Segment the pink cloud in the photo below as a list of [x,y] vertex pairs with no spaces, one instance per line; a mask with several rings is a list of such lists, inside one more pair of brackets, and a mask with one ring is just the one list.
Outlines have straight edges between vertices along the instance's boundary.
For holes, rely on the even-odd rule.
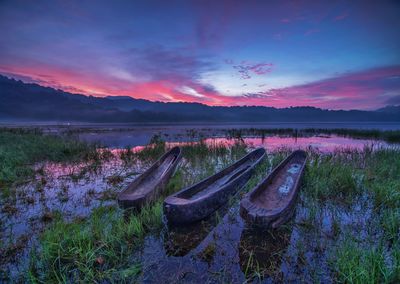
[[334,21],[340,21],[348,17],[349,15],[347,11],[345,12],[344,12],[341,14],[337,15],[334,19]]

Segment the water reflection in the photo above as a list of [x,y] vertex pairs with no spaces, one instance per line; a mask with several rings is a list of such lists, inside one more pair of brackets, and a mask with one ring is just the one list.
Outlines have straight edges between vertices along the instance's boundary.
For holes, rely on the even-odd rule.
[[[210,145],[221,145],[231,146],[237,143],[243,143],[251,147],[256,148],[261,147],[265,148],[269,151],[273,151],[285,148],[293,150],[301,149],[305,150],[312,149],[325,153],[333,152],[338,149],[362,150],[366,147],[373,149],[384,147],[384,148],[395,147],[400,144],[389,144],[383,141],[364,139],[357,139],[332,135],[317,135],[319,136],[303,137],[289,136],[291,137],[275,136],[249,137],[244,137],[239,139],[235,138],[217,137],[208,138],[201,140],[201,142]],[[166,142],[169,147],[190,145],[194,143],[199,143],[199,141],[195,142],[175,142]],[[135,152],[141,151],[145,146],[136,146],[131,149]]]
[[196,223],[183,226],[174,226],[170,225],[165,232],[164,237],[164,247],[168,255],[175,256],[184,256],[194,249],[206,238],[209,233],[218,223],[216,219],[212,218],[214,220],[201,221]]
[[229,210],[229,205],[225,205],[212,214],[207,218],[198,222],[190,224],[186,224],[183,226],[174,225],[170,224],[166,226],[166,230],[164,234],[164,247],[168,255],[175,256],[184,256],[188,254],[197,247],[220,222],[221,220],[220,216],[224,216]]
[[[286,147],[292,149],[305,149],[312,148],[324,152],[331,152],[338,148],[345,147],[349,149],[353,149],[362,150],[367,145],[371,147],[390,147],[386,142],[366,139],[356,139],[331,135],[332,136],[322,135],[317,136],[305,137],[295,137],[297,136],[289,137],[276,136],[258,137],[247,137],[241,138],[246,145],[250,145],[254,147],[263,147],[271,151]],[[228,145],[232,145],[238,140],[225,138],[209,138],[204,141],[209,144],[214,143],[222,143]]]
[[239,250],[240,266],[242,271],[248,279],[253,275],[270,276],[275,276],[279,272],[282,261],[282,257],[290,242],[292,231],[292,229],[288,227],[284,227],[276,230],[269,230],[267,231],[254,228],[246,228],[242,231],[240,239]]

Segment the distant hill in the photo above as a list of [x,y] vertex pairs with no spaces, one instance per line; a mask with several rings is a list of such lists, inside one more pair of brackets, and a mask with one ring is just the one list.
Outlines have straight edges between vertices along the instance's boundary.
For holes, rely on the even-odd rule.
[[391,106],[387,106],[383,108],[378,109],[377,112],[388,113],[397,114],[395,113],[399,114],[400,112],[400,106],[396,106],[390,105]]
[[103,98],[74,94],[35,84],[26,83],[5,77],[0,75],[0,120],[60,121],[77,122],[193,122],[289,122],[307,122],[316,121],[320,122],[379,121],[400,121],[400,106],[390,106],[374,111],[362,111],[358,110],[342,111],[325,110],[313,107],[295,107],[279,109],[271,107],[254,106],[214,107],[196,103],[173,103],[155,102],[123,96],[107,97]]

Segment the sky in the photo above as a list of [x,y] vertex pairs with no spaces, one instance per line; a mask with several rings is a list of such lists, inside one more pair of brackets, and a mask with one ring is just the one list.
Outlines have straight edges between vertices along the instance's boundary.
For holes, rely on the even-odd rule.
[[58,0],[40,1],[0,0],[0,73],[7,76],[76,93],[98,96],[127,96],[165,102],[197,102],[209,105],[257,105],[278,107],[311,106],[329,109],[375,109],[388,105],[400,105],[400,1],[236,1],[232,0],[132,1],[62,1]]

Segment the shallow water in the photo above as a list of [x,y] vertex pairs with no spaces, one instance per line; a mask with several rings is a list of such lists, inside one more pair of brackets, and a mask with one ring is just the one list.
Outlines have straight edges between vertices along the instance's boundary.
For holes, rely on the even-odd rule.
[[[94,169],[87,169],[91,165],[81,164],[76,165],[52,163],[44,163],[36,165],[38,172],[35,180],[17,188],[17,194],[6,202],[1,204],[0,218],[1,222],[1,230],[0,239],[4,244],[17,243],[23,247],[31,247],[32,243],[44,228],[59,214],[68,220],[85,217],[91,212],[93,208],[115,204],[115,193],[131,182],[142,169],[138,167],[125,167],[119,159],[114,158]],[[11,275],[17,275],[24,267],[29,255],[29,249],[22,249],[15,256],[11,257],[12,261],[5,265]],[[121,182],[114,184],[113,180],[115,176],[121,176]],[[0,262],[0,268],[4,269],[4,263]]]
[[[309,209],[300,201],[297,209],[293,224],[276,231],[261,231],[248,228],[240,216],[238,203],[228,210],[219,222],[209,221],[186,232],[182,232],[179,239],[175,230],[166,228],[158,235],[151,235],[146,238],[141,253],[141,260],[143,264],[143,274],[140,281],[144,283],[157,283],[161,274],[165,283],[242,283],[249,280],[262,283],[279,282],[304,282],[308,283],[319,281],[326,283],[332,283],[332,276],[328,263],[329,255],[335,244],[343,235],[335,236],[333,225],[334,220],[339,223],[342,231],[364,224],[363,229],[370,220],[369,207],[368,203],[362,202],[350,208],[337,208],[333,210],[328,206],[321,208],[316,219],[321,219],[321,224],[311,224],[311,228],[305,223],[310,214]],[[365,206],[363,210],[356,209]],[[199,233],[199,228],[205,230]],[[353,230],[356,235],[359,230]],[[196,239],[193,235],[202,237]]]
[[[367,230],[371,217],[371,210],[367,198],[359,201],[351,208],[342,209],[328,204],[314,213],[302,196],[297,207],[294,225],[285,230],[274,235],[264,232],[253,232],[246,227],[238,212],[239,200],[234,201],[232,207],[223,209],[206,221],[182,229],[165,227],[161,232],[149,235],[145,239],[144,245],[138,253],[143,265],[143,273],[140,280],[146,283],[157,283],[161,274],[164,282],[242,282],[255,276],[259,273],[269,281],[300,281],[311,282],[316,279],[325,282],[332,282],[328,264],[329,246],[342,236],[334,236],[333,227],[334,219],[340,226],[342,231],[349,229],[356,234],[361,234]],[[120,149],[113,149],[114,157],[97,167],[84,164],[74,165],[51,163],[37,164],[38,173],[35,180],[18,188],[16,197],[5,210],[4,203],[0,212],[1,228],[1,239],[5,244],[9,241],[21,240],[21,249],[11,258],[13,262],[1,263],[0,269],[15,276],[24,271],[28,260],[29,249],[44,228],[59,214],[70,220],[87,216],[96,207],[116,204],[115,195],[149,166],[144,164],[126,165],[117,157]],[[333,136],[317,136],[297,138],[289,137],[269,136],[271,137],[245,137],[241,140],[251,148],[266,147],[272,160],[272,152],[282,148],[297,149],[314,149],[326,154],[340,147],[348,149],[362,149],[367,145],[371,147],[394,147],[382,141],[355,139]],[[219,144],[232,145],[236,140],[219,137],[210,137],[203,140],[208,144]],[[305,221],[313,214],[318,214],[321,223],[316,224]],[[183,141],[171,141],[168,146],[188,144]],[[132,149],[139,152],[144,146],[138,145]]]

